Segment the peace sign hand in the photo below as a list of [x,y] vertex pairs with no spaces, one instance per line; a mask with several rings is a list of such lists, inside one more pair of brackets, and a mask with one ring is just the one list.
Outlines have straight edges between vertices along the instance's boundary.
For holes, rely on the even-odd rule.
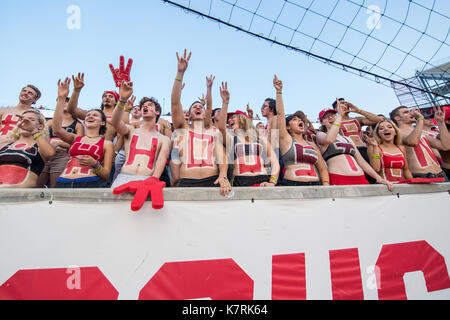
[[119,63],[119,68],[115,69],[112,64],[109,64],[110,69],[112,73],[116,86],[116,87],[120,87],[122,81],[130,81],[130,73],[133,62],[133,61],[130,57],[128,60],[126,68],[124,66],[124,56],[120,56]]
[[440,106],[441,105],[436,105],[438,106],[433,106],[434,118],[437,121],[435,122],[445,123],[445,114]]
[[227,82],[222,82],[222,84],[220,88],[220,94],[222,98],[223,102],[228,103],[229,103],[230,98],[230,94],[227,87]]

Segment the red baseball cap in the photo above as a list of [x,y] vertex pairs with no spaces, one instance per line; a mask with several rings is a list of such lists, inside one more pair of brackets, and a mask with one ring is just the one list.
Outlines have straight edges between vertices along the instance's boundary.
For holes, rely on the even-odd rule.
[[244,115],[247,119],[248,117],[248,115],[246,113],[239,110],[238,110],[234,112],[228,112],[227,115],[227,119],[233,115],[236,114]]
[[336,110],[332,109],[326,109],[322,110],[319,114],[319,121],[322,121],[323,118],[326,114],[331,112],[336,114],[337,112]]

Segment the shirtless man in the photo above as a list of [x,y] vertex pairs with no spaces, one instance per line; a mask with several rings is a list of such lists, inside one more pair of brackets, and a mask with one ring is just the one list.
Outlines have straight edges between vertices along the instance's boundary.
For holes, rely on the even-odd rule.
[[120,172],[110,188],[114,188],[131,181],[144,180],[150,177],[155,177],[159,179],[164,169],[170,150],[170,139],[156,131],[156,122],[161,110],[158,104],[151,98],[144,97],[139,104],[142,116],[142,124],[138,127],[128,124],[123,121],[125,106],[133,91],[132,82],[123,81],[119,90],[120,98],[114,110],[111,120],[112,125],[118,133],[124,137],[125,157],[125,163],[122,167]]
[[[181,102],[181,92],[184,74],[187,68],[191,53],[188,56],[185,49],[183,56],[179,57],[177,52],[178,65],[171,96],[171,109],[172,119],[176,135],[174,141],[172,156],[172,162],[179,162],[179,187],[211,187],[220,185],[220,193],[224,195],[228,194],[231,190],[230,184],[227,178],[227,171],[228,167],[225,157],[225,152],[220,135],[219,130],[206,129],[205,124],[205,110],[200,102],[194,102],[189,109],[191,123],[190,127],[185,121]],[[211,87],[207,86],[207,96],[211,94]],[[209,100],[207,97],[207,104]]]
[[25,111],[31,109],[31,106],[36,103],[41,96],[41,93],[38,88],[33,85],[28,85],[22,89],[19,95],[19,102],[17,106],[9,108],[4,108],[0,109],[0,147],[5,144],[12,141],[9,136],[9,134],[16,126],[20,120],[18,116],[22,114]]
[[424,118],[418,109],[409,110],[406,106],[399,106],[390,113],[390,117],[398,126],[402,135],[402,141],[406,148],[406,154],[409,167],[414,178],[429,178],[446,177],[432,149],[433,148],[443,151],[450,150],[450,134],[446,126],[444,113],[439,107],[434,109],[435,119],[439,129],[440,134],[439,138],[434,138],[423,133]]

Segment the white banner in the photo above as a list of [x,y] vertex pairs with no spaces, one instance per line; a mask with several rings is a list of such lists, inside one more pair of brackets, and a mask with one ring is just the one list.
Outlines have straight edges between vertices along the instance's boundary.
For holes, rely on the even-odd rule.
[[137,214],[130,210],[130,200],[111,203],[78,203],[69,201],[2,203],[0,209],[0,299],[302,299],[450,299],[450,283],[447,263],[450,258],[450,199],[448,191],[438,193],[339,198],[305,199],[201,201],[166,201],[163,210],[153,210],[149,200]]

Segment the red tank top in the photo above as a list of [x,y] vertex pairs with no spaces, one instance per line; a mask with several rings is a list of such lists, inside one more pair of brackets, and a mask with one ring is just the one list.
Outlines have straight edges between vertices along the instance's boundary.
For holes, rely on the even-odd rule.
[[[405,180],[403,170],[406,164],[406,160],[404,155],[402,151],[398,148],[401,153],[390,154],[383,151],[380,146],[378,146],[381,152],[381,162],[384,178],[392,182],[396,182]],[[390,169],[400,169],[400,173],[396,174]]]
[[97,143],[93,145],[80,142],[82,137],[78,136],[74,141],[72,145],[69,150],[69,155],[73,158],[80,155],[88,155],[90,156],[101,163],[102,163],[103,159],[103,154],[104,138],[101,138]]

